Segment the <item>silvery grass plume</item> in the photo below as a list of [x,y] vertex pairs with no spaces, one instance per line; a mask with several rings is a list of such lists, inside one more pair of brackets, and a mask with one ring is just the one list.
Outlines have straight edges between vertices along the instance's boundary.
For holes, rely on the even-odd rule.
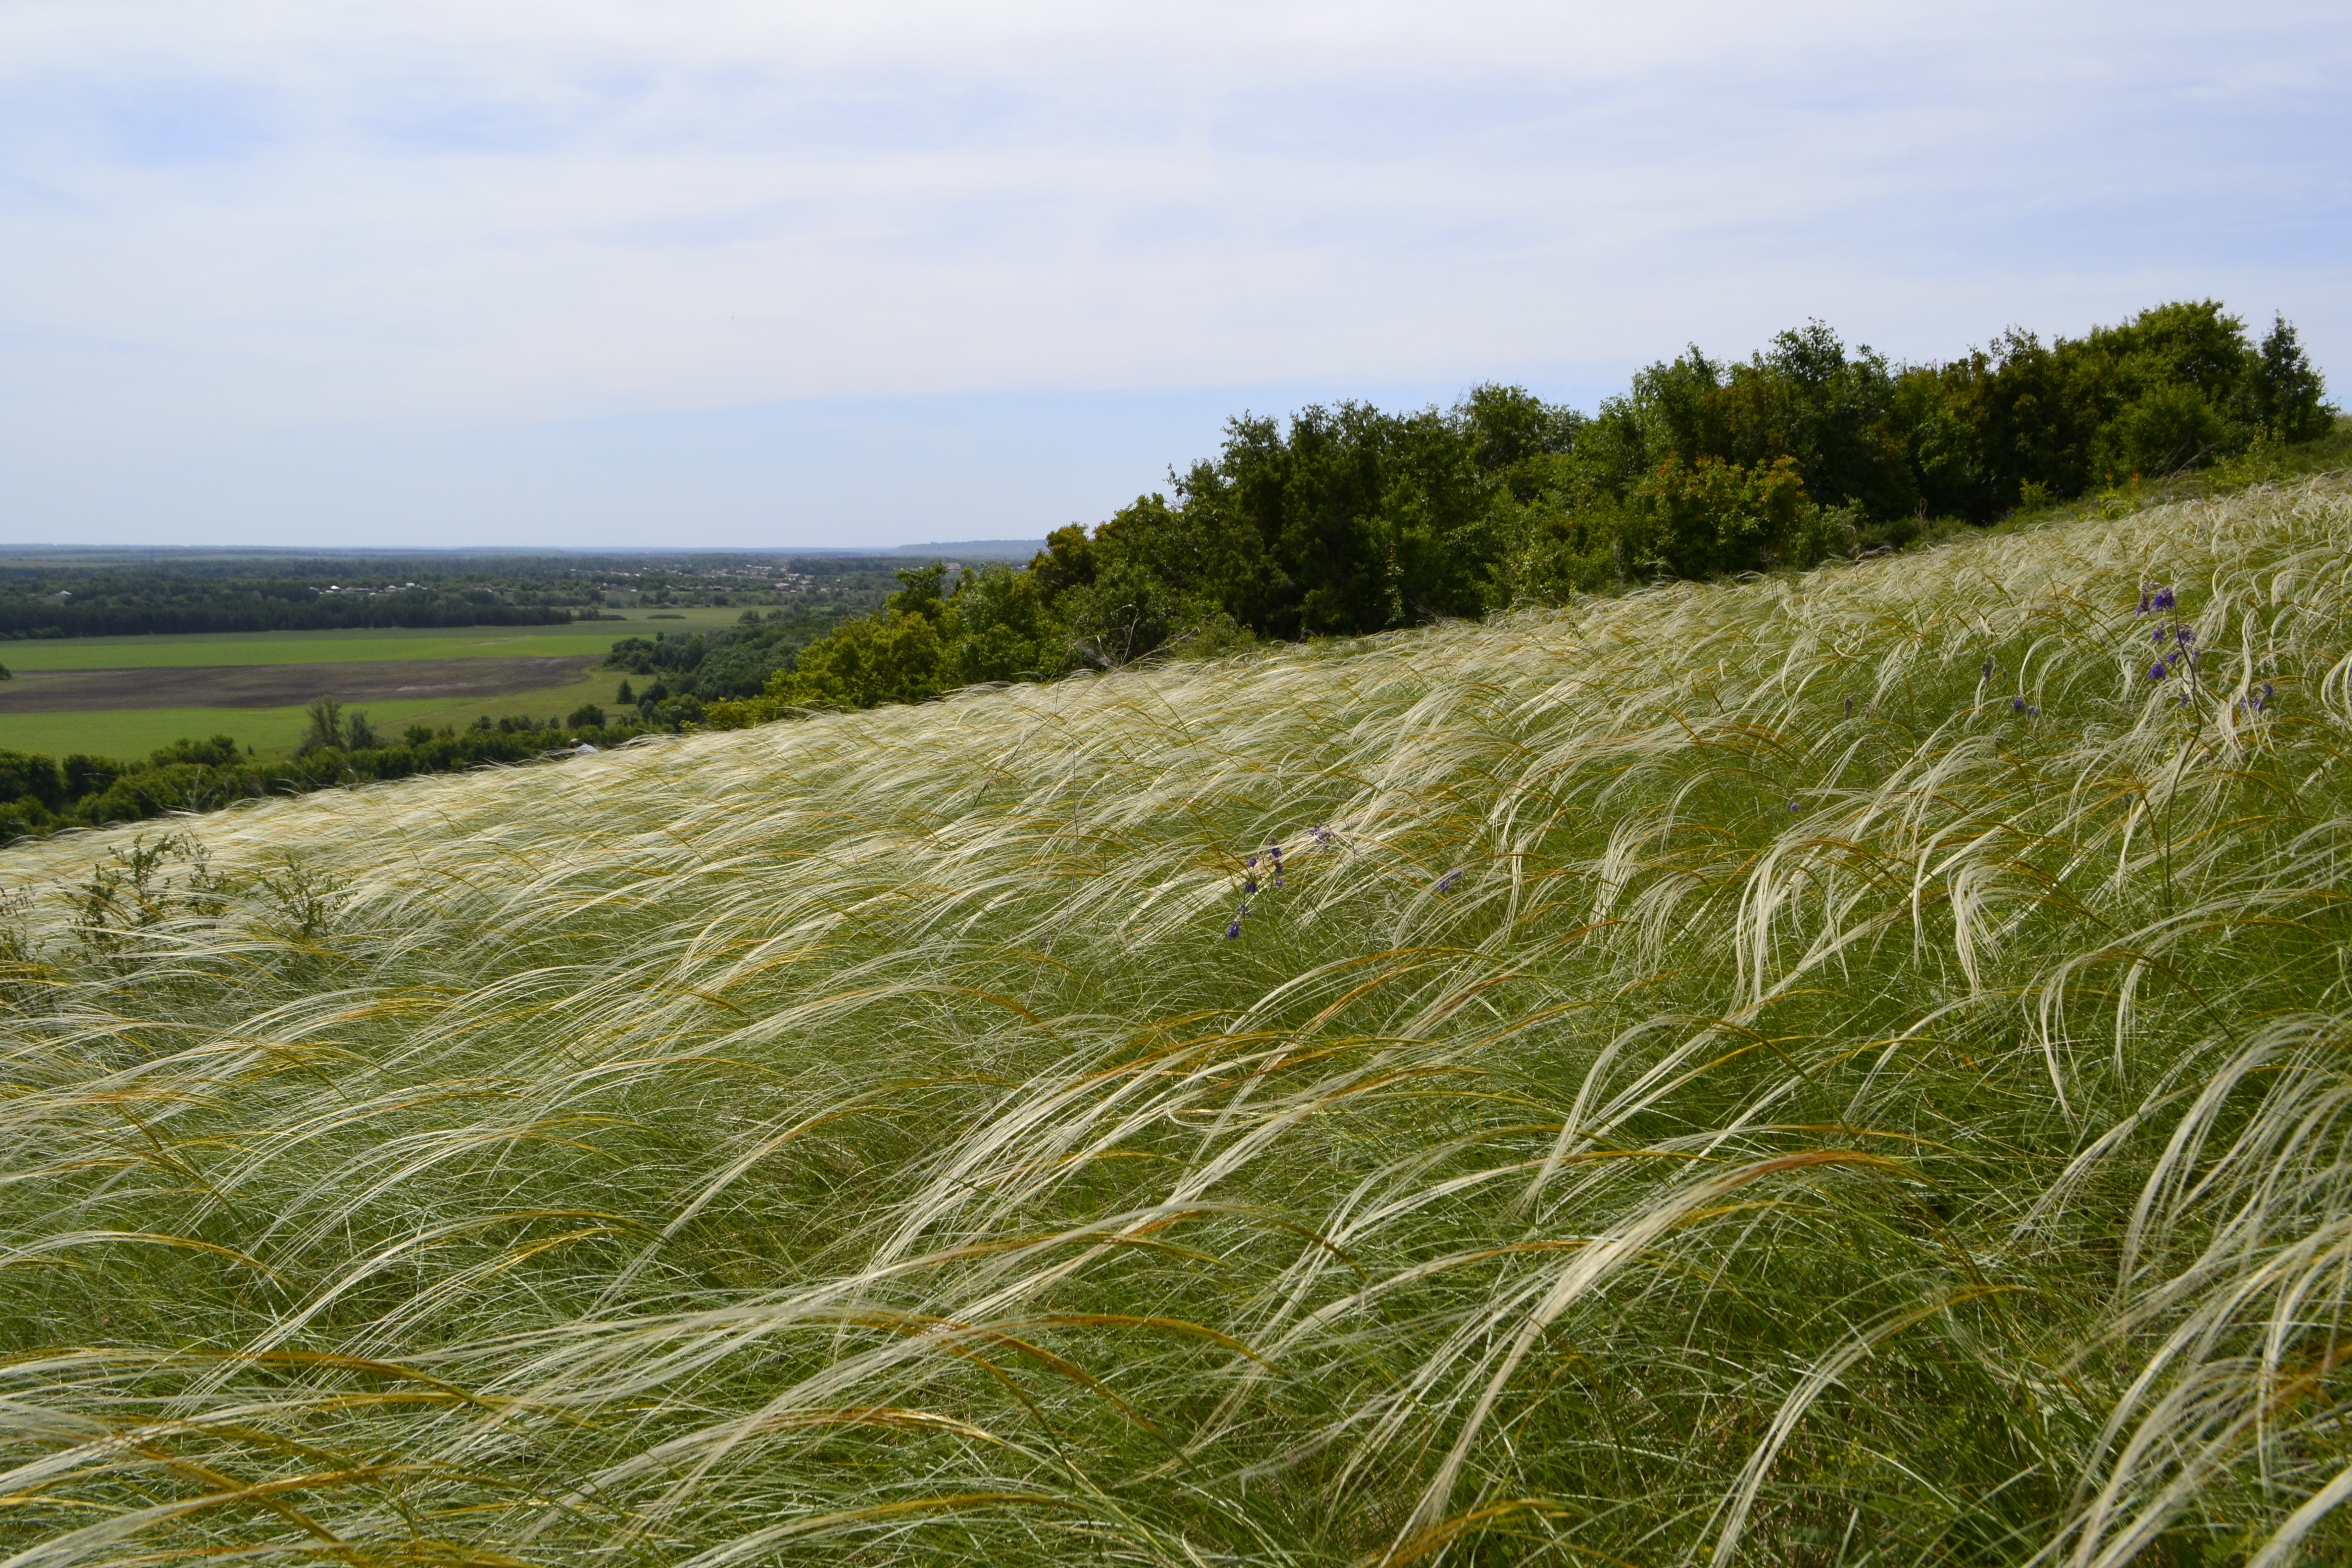
[[[0,972],[0,1556],[14,1568],[183,1562],[753,1563],[2278,1563],[2346,1546],[2352,1013],[2343,887],[2352,858],[2352,484],[2340,478],[1740,585],[1673,585],[1548,612],[647,744],[551,765],[370,788],[9,851]],[[2197,678],[2151,682],[2142,595],[2161,584]],[[1230,941],[1237,854],[1286,852]]]

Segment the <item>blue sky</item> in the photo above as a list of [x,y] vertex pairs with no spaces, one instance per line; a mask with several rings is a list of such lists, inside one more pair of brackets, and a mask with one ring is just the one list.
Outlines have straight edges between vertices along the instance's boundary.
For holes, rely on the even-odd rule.
[[1736,354],[1811,316],[1904,359],[1945,357],[2013,324],[2069,333],[2173,296],[2219,297],[2254,320],[2284,310],[2346,398],[2352,380],[2352,8],[2314,5],[1192,5],[614,4],[600,0],[207,0],[207,5],[0,3],[0,541],[788,546],[1028,535],[1107,513],[1214,445],[1224,416],[1347,396],[1419,405],[1504,379],[1587,407],[1688,341]]

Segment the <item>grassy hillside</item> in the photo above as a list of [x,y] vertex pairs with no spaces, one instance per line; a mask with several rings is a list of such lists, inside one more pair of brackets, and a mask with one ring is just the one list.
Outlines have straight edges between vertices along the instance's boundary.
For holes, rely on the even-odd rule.
[[9,852],[14,880],[43,884],[17,920],[0,1068],[0,1540],[19,1565],[227,1559],[617,1563],[2263,1563],[2346,1545],[2352,1247],[2352,991],[2344,868],[2352,847],[2352,481],[2341,477],[1740,585],[1675,585],[1534,615],[655,743],[567,763],[316,795],[184,823],[211,857],[92,835]]

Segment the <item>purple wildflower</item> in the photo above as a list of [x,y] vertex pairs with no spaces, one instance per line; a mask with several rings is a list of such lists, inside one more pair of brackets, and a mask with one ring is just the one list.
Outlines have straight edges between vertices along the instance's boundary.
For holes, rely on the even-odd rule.
[[2012,710],[2022,715],[2027,710],[2027,704],[2021,696],[2012,698]]
[[1333,842],[1333,836],[1327,826],[1318,824],[1311,826],[1307,830],[1311,837],[1315,838],[1318,846],[1328,847]]
[[2274,689],[2271,682],[2265,681],[2254,700],[2254,706],[2257,711],[2261,710],[2274,695]]
[[1458,882],[1464,874],[1461,868],[1457,868],[1449,870],[1439,879],[1435,885],[1435,891],[1442,894],[1450,891]]
[[2174,590],[2168,585],[2158,590],[2151,601],[2152,609],[2162,611],[2169,611],[2176,606],[2176,599]]
[[2141,591],[2136,615],[2144,616],[2150,612],[2150,589],[2145,584]]
[[1996,666],[1994,660],[1989,656],[1984,661],[1982,668],[1983,678],[1987,682],[1992,679],[1996,672]]
[[1237,940],[1242,931],[1242,918],[1237,914],[1229,924],[1224,934],[1227,941]]
[[2147,678],[2152,680],[2160,681],[2165,679],[2168,667],[2168,663],[2160,660],[2150,666]]

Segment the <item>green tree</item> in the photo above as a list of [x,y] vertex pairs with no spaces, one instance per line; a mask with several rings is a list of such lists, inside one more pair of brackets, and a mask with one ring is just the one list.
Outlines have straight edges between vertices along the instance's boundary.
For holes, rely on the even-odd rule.
[[1092,582],[1068,591],[1061,605],[1075,653],[1090,665],[1115,668],[1169,644],[1220,636],[1265,612],[1273,594],[1265,549],[1255,527],[1224,501],[1224,481],[1212,464],[1197,464],[1188,482],[1199,489],[1192,505],[1173,505],[1159,493],[1139,497],[1097,530],[1093,541],[1098,567]]
[[345,748],[347,736],[343,718],[343,705],[333,696],[320,696],[306,708],[306,729],[296,748],[296,755],[305,755],[317,751]]
[[1053,531],[1047,537],[1046,549],[1033,557],[1027,572],[1035,578],[1041,592],[1049,601],[1072,589],[1090,585],[1097,580],[1100,563],[1095,542],[1082,525],[1073,523]]
[[66,802],[65,782],[54,759],[46,755],[0,750],[0,802],[31,802],[50,812],[58,809]]
[[923,700],[946,689],[948,641],[942,635],[941,619],[918,611],[887,609],[847,623],[803,651],[793,669],[779,671],[771,680],[767,694],[794,705],[817,708],[853,709]]
[[1638,569],[1687,578],[1811,563],[1834,543],[1834,530],[1810,498],[1794,458],[1785,457],[1750,468],[1705,457],[1691,464],[1664,462],[1634,493],[1624,511],[1627,555]]
[[2326,434],[2333,426],[2336,411],[2326,404],[2325,384],[2319,372],[2309,363],[2301,347],[2296,329],[2280,314],[2259,347],[2260,363],[2250,400],[2252,416],[2282,441],[2309,441]]
[[2231,427],[2195,384],[2173,384],[2154,386],[2126,405],[2101,427],[2094,456],[2102,470],[2114,473],[2167,474],[2200,465],[2234,445]]
[[947,658],[946,680],[951,685],[1049,679],[1068,669],[1072,660],[1069,630],[1054,607],[1047,578],[1036,570],[1018,571],[999,563],[963,576],[948,605],[952,613],[952,636]]

